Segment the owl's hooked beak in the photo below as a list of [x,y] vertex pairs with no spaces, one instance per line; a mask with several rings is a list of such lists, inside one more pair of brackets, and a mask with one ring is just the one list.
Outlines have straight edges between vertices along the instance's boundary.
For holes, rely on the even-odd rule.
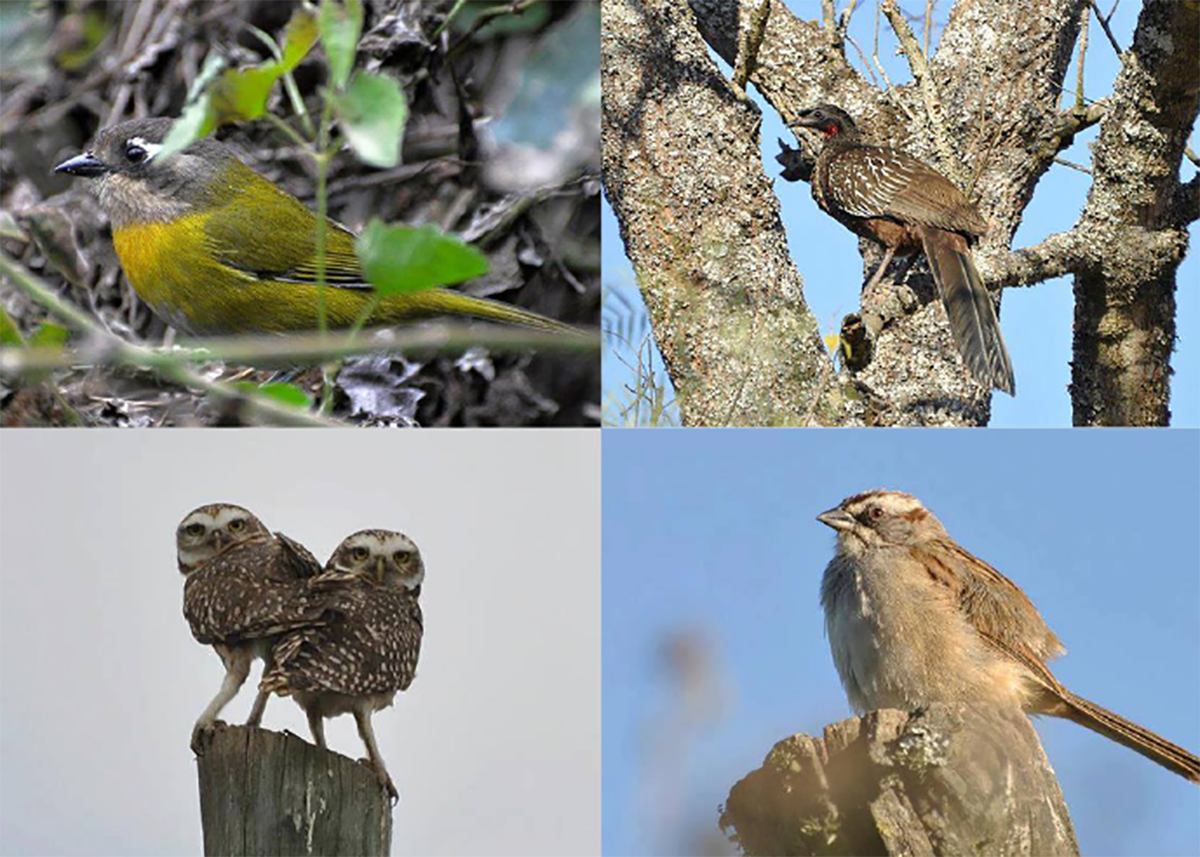
[[375,575],[378,583],[382,584],[385,578],[387,561],[385,557],[381,556],[376,558],[375,569]]
[[820,522],[838,531],[849,530],[855,525],[855,518],[840,507],[836,507],[820,514],[815,518]]

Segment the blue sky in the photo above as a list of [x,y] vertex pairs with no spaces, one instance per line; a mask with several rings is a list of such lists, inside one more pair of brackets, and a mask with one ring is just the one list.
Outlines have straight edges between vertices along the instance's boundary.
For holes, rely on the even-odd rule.
[[[1015,400],[1001,393],[993,397],[993,427],[1069,426],[1071,419],[1069,394],[1073,299],[1071,278],[1061,278],[1031,287],[1006,289],[1000,321],[1016,373],[1019,393]],[[764,114],[761,135],[766,173],[774,178],[793,258],[803,258],[804,294],[824,333],[836,333],[843,316],[858,309],[858,287],[864,278],[856,237],[817,209],[806,183],[791,183],[779,178],[778,138],[794,146],[795,138],[752,86],[749,92]],[[1200,260],[1200,226],[1192,223],[1190,252],[1178,271],[1178,344],[1173,359],[1173,426],[1200,426]],[[1069,229],[1078,218],[1090,186],[1090,176],[1057,164],[1042,178],[1015,237],[1014,248],[1029,246],[1053,233]],[[602,260],[605,284],[641,307],[631,266],[625,256],[615,217],[604,201]],[[1085,66],[1085,96],[1097,100],[1110,92],[1120,63],[1094,19]],[[1110,25],[1122,49],[1130,46],[1140,4],[1121,3]],[[911,80],[904,59],[893,55],[886,25],[881,28],[880,58],[897,86]],[[864,47],[872,44],[872,4],[864,4],[851,20],[851,35]],[[1088,165],[1088,144],[1096,139],[1098,127],[1079,134],[1072,148],[1061,154],[1066,160]],[[606,351],[604,366],[605,391],[627,382],[631,373]],[[815,0],[790,0],[788,5],[806,18],[820,18],[820,6]],[[1074,60],[1064,85],[1074,89]],[[1186,179],[1196,171],[1186,160],[1182,172]],[[822,247],[821,254],[804,253],[805,248]],[[1065,95],[1064,107],[1072,103],[1073,95]],[[939,6],[939,21],[945,21],[945,11]]]
[[[955,539],[1019,583],[1069,650],[1052,668],[1067,687],[1157,731],[1194,752],[1200,751],[1200,544],[1200,434],[1190,430],[1095,430],[966,432],[899,430],[733,430],[605,431],[603,439],[603,836],[606,855],[683,853],[714,834],[718,809],[735,780],[759,765],[773,743],[795,732],[818,733],[824,725],[851,715],[827,648],[818,600],[819,579],[833,548],[833,534],[813,517],[853,492],[878,486],[911,491],[938,515]],[[1195,785],[1074,724],[1043,718],[1037,726],[1066,795],[1083,853],[1113,855],[1195,855],[1200,838]],[[709,667],[680,694],[661,664],[664,641],[680,634],[700,639]]]

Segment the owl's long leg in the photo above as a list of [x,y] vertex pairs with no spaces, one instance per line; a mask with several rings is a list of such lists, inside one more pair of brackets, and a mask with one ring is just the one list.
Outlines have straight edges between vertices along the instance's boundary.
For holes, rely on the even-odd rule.
[[191,748],[198,756],[203,754],[206,735],[212,731],[218,715],[224,707],[237,693],[247,678],[254,653],[244,649],[232,649],[225,646],[213,645],[226,667],[226,674],[219,690],[195,724],[192,733]]
[[[270,696],[270,691],[264,691],[260,687],[249,717],[246,723],[247,726],[256,727],[260,726],[267,702]],[[264,655],[264,664],[262,674],[264,678],[275,665],[273,652],[269,651]]]
[[317,746],[323,749],[327,748],[324,732],[324,718],[318,706],[315,704],[306,709],[306,713],[310,730]]
[[399,798],[398,793],[388,774],[376,743],[371,720],[371,711],[364,707],[360,706],[355,708],[353,712],[360,736],[366,747],[370,763],[381,785],[387,792],[391,800],[394,804]]

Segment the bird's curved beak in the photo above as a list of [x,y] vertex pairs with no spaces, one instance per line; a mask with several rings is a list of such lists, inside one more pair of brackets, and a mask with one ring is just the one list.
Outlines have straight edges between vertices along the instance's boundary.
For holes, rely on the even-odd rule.
[[835,507],[820,514],[815,518],[820,522],[838,531],[847,530],[851,528],[854,524],[854,518],[850,514],[839,507]]
[[386,573],[387,560],[383,556],[377,558],[375,566],[375,576],[378,583],[383,583]]
[[86,152],[65,161],[56,166],[54,172],[67,174],[80,177],[90,178],[102,175],[108,171],[108,167],[90,152]]
[[786,124],[789,128],[804,127],[815,127],[816,123],[807,115],[807,112],[801,112],[796,118]]

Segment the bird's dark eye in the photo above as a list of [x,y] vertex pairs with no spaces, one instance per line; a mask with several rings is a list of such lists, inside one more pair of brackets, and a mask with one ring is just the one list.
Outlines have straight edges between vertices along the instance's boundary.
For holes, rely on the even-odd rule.
[[135,143],[127,143],[125,150],[125,158],[131,163],[137,164],[143,162],[148,156],[148,150],[142,146]]
[[363,547],[358,547],[351,550],[351,557],[354,561],[359,562],[365,561],[369,556],[369,550]]
[[882,518],[884,514],[884,510],[880,507],[876,506],[871,508],[869,512],[870,517],[875,520]]
[[230,532],[237,533],[245,529],[247,523],[242,519],[233,519],[228,525],[228,529]]
[[189,525],[185,528],[185,532],[189,535],[194,536],[199,536],[205,533],[205,528],[203,524],[198,523],[194,523]]
[[407,562],[411,556],[411,551],[405,550],[399,550],[394,553],[393,557],[396,562],[401,564]]

